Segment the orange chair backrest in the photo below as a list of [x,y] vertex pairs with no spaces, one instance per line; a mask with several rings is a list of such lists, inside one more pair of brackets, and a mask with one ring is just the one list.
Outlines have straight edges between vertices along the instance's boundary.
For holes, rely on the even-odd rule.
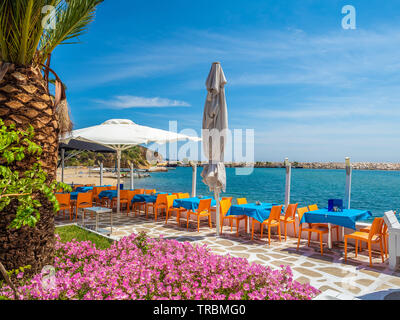
[[245,198],[237,198],[237,203],[238,205],[247,204],[247,199]]
[[85,187],[93,187],[96,185],[94,184],[86,184]]
[[135,189],[134,191],[136,196],[137,193],[138,194],[144,194],[144,189]]
[[304,214],[309,211],[307,207],[301,207],[303,208],[298,208],[297,211],[299,219],[299,221],[301,221]]
[[129,190],[120,190],[120,199],[123,200],[128,200],[129,198]]
[[169,195],[165,194],[159,194],[156,199],[156,205],[167,204],[167,196]]
[[156,193],[156,190],[154,189],[148,189],[150,190],[145,190],[145,194],[149,194]]
[[173,205],[174,200],[178,198],[177,197],[176,195],[168,195],[167,198],[167,208],[170,209]]
[[295,214],[298,206],[297,202],[296,204],[289,204],[286,210],[285,215],[285,219],[292,218],[294,219],[295,218]]
[[222,200],[228,200],[230,203],[231,205],[233,198],[234,197],[222,197]]
[[82,184],[78,184],[73,186],[73,190],[75,190],[80,187],[81,187],[85,186]]
[[273,206],[271,209],[271,211],[268,219],[269,221],[278,220],[279,222],[282,209],[283,206],[281,205],[277,206]]
[[199,205],[197,211],[199,213],[204,211],[208,211],[209,212],[211,207],[211,203],[212,199],[211,198],[209,199],[201,199],[199,203]]
[[107,189],[108,190],[117,190],[117,186],[110,186],[106,187]]
[[227,197],[226,199],[222,199],[220,202],[220,214],[222,218],[225,217],[229,210],[231,206],[231,202]]
[[130,190],[126,190],[128,194],[128,202],[130,203],[135,195],[136,195],[136,191]]
[[69,206],[70,204],[70,195],[69,193],[66,193],[62,194],[57,194],[55,195],[58,202],[59,202],[60,206]]
[[181,193],[178,195],[178,199],[185,199],[190,198],[190,197],[189,193]]
[[79,205],[84,205],[89,204],[91,205],[93,201],[92,200],[92,192],[89,192],[85,193],[78,193],[77,200],[77,207],[81,206]]
[[369,240],[373,239],[375,237],[382,235],[382,231],[384,222],[384,219],[380,217],[381,218],[375,218],[373,221],[369,234]]
[[313,205],[308,206],[309,211],[314,211],[318,210],[318,208],[317,204],[313,204]]

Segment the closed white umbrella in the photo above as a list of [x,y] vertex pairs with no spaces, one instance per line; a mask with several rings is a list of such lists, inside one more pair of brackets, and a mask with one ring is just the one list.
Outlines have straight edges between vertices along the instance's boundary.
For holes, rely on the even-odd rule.
[[216,232],[218,237],[220,230],[220,209],[219,196],[221,191],[225,192],[226,188],[226,175],[224,163],[224,155],[226,135],[226,131],[228,128],[228,115],[224,87],[227,82],[220,63],[214,62],[212,66],[206,82],[206,86],[208,92],[205,104],[203,119],[202,132],[204,154],[209,160],[208,164],[204,166],[203,170],[201,174],[204,183],[209,186],[210,191],[214,191],[214,196],[217,204],[216,211]]
[[94,142],[114,149],[117,153],[117,163],[118,169],[117,178],[117,212],[120,213],[120,168],[121,152],[136,145],[152,143],[165,143],[189,140],[196,141],[200,141],[201,139],[159,129],[138,125],[128,119],[111,119],[100,125],[94,126],[73,131],[60,139],[61,142],[67,142],[72,139],[90,142]]

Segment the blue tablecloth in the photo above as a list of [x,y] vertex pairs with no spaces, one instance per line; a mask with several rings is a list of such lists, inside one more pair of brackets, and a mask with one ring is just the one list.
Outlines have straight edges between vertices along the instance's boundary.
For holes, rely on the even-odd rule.
[[356,230],[356,221],[362,220],[366,220],[372,216],[371,212],[365,210],[349,209],[343,209],[343,212],[329,212],[327,208],[306,212],[303,216],[301,223],[329,223]]
[[232,205],[227,214],[227,216],[244,215],[251,217],[262,223],[263,222],[268,219],[270,214],[271,208],[278,204],[268,203],[262,203],[258,205],[254,203],[250,203],[248,204],[236,205]]
[[167,194],[163,192],[160,192],[153,195],[147,194],[139,194],[134,196],[132,200],[132,204],[138,202],[155,203],[158,195],[161,194]]
[[75,189],[75,192],[78,192],[85,193],[89,191],[92,191],[93,189],[92,185],[91,187],[79,187]]
[[71,192],[70,195],[70,200],[77,200],[77,199],[79,192]]
[[[176,199],[174,200],[173,207],[176,208],[185,208],[185,209],[194,211],[197,210],[198,206],[199,206],[200,200],[211,199],[209,198],[203,198],[193,197],[195,198]],[[215,199],[212,199],[211,204],[211,206],[215,206],[217,204],[216,203]]]
[[105,198],[112,199],[117,197],[118,196],[117,191],[118,190],[105,190],[101,192],[100,192],[98,196],[100,199]]

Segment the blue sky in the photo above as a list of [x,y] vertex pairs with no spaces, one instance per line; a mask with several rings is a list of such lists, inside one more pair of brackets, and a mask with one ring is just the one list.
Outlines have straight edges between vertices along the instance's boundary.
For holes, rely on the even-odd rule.
[[[140,124],[168,129],[168,120],[178,120],[178,130],[192,128],[200,132],[206,91],[205,81],[213,61],[220,61],[228,81],[226,88],[230,129],[255,129],[255,160],[268,161],[281,161],[286,157],[294,161],[342,161],[346,155],[354,161],[398,162],[400,157],[400,9],[400,1],[275,0],[267,1],[208,0],[196,1],[164,0],[150,1],[106,0],[98,9],[96,18],[88,33],[81,37],[82,44],[61,46],[53,53],[52,66],[67,85],[73,121],[76,129],[101,123],[110,118],[128,118]],[[357,13],[357,30],[343,30],[341,23],[344,16],[341,12],[343,5],[354,5]]]

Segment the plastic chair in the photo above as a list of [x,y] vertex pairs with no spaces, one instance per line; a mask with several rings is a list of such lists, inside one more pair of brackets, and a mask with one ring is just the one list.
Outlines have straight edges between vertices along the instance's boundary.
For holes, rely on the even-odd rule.
[[237,203],[238,205],[247,204],[248,203],[246,198],[237,198]]
[[270,241],[271,227],[277,227],[278,231],[279,242],[280,240],[281,242],[280,221],[280,217],[282,209],[282,205],[278,206],[273,206],[271,209],[270,214],[268,219],[261,223],[253,218],[252,225],[252,239],[253,241],[254,233],[254,224],[256,223],[260,223],[260,229],[261,233],[260,238],[262,238],[263,233],[264,225],[268,225],[268,245],[270,245]]
[[[223,199],[220,204],[221,226],[221,235],[225,218],[230,220],[231,233],[233,229],[233,221],[236,221],[236,228],[237,228],[236,232],[236,236],[239,236],[239,225],[242,220],[245,222],[245,229],[247,234],[248,226],[248,216],[244,215],[236,216],[226,216],[231,206],[231,203],[232,199],[227,198],[229,199]],[[222,202],[223,203],[225,204],[223,206]]]
[[154,189],[148,189],[150,190],[145,190],[145,192],[143,193],[148,194],[155,194],[156,192],[156,190]]
[[155,221],[157,221],[157,216],[160,209],[163,209],[166,213],[167,211],[167,194],[159,194],[156,199],[156,201],[157,202],[153,203],[150,202],[145,204],[146,219],[148,216],[148,211],[151,207],[155,216]]
[[296,215],[296,211],[298,206],[298,204],[289,204],[286,210],[285,215],[280,217],[280,221],[284,223],[284,228],[285,242],[287,239],[287,224],[288,224],[292,223],[293,225],[295,238],[297,236],[296,233],[296,223],[295,225],[296,219],[295,220]]
[[311,234],[313,233],[317,233],[319,237],[320,245],[321,255],[323,255],[323,236],[324,234],[328,234],[329,232],[328,226],[323,224],[312,224],[308,223],[308,227],[304,228],[302,223],[300,223],[304,214],[308,211],[307,207],[304,207],[297,210],[299,219],[299,230],[298,241],[297,250],[299,249],[300,241],[302,232],[304,231],[308,232],[308,246],[310,246],[311,238]]
[[[340,226],[336,225],[331,225],[331,230],[336,230],[336,234],[338,241],[339,239],[339,230]],[[308,206],[309,211],[314,211],[319,210],[317,204],[313,204],[313,205]],[[315,227],[320,226],[329,228],[327,223],[314,223],[313,226]]]
[[77,221],[78,211],[80,209],[89,208],[93,206],[92,196],[92,192],[89,192],[85,193],[78,193],[75,210],[76,208],[76,219]]
[[[120,190],[120,206],[124,204],[126,205],[126,212],[128,216],[129,212],[130,203],[129,198],[130,200],[133,198],[133,194],[131,197],[131,194],[135,191],[125,190]],[[117,198],[113,198],[111,201],[111,208],[112,208],[117,205]]]
[[70,199],[70,193],[66,193],[62,194],[55,194],[57,200],[59,204],[60,208],[58,212],[58,213],[62,211],[63,211],[63,216],[65,220],[65,210],[68,210],[70,214],[70,219],[72,222],[72,218],[73,212],[72,207]]
[[[385,255],[386,260],[388,257],[388,239],[389,235],[388,231],[388,227],[385,222],[384,222],[382,230],[383,243]],[[371,227],[366,227],[364,228],[360,228],[359,232],[364,232],[369,233],[371,229]],[[360,252],[362,249],[362,242],[360,242]]]
[[102,204],[102,200],[99,198],[99,194],[103,191],[107,190],[107,187],[94,187],[92,192],[93,194],[93,200],[96,206]]
[[187,229],[188,231],[190,215],[194,215],[197,216],[197,230],[199,233],[200,218],[203,217],[208,217],[209,227],[212,228],[211,216],[210,212],[211,204],[211,200],[213,199],[201,199],[198,208],[196,211],[188,210],[187,213]]
[[369,254],[370,267],[372,267],[372,252],[371,247],[373,243],[379,243],[380,247],[380,251],[382,260],[382,263],[384,263],[383,242],[383,230],[384,218],[375,218],[370,228],[369,233],[365,232],[357,231],[351,234],[347,234],[344,239],[345,245],[345,263],[347,260],[347,247],[348,239],[355,239],[355,257],[357,257],[358,249],[358,241],[363,242],[361,241],[367,242]]
[[[179,227],[180,225],[180,220],[181,214],[187,211],[187,209],[182,207],[180,208],[175,208],[171,206],[168,211],[166,216],[166,220],[165,224],[167,224],[169,217],[174,213],[176,213],[177,223]],[[189,193],[178,193],[177,199],[185,199],[190,198],[190,197]]]

